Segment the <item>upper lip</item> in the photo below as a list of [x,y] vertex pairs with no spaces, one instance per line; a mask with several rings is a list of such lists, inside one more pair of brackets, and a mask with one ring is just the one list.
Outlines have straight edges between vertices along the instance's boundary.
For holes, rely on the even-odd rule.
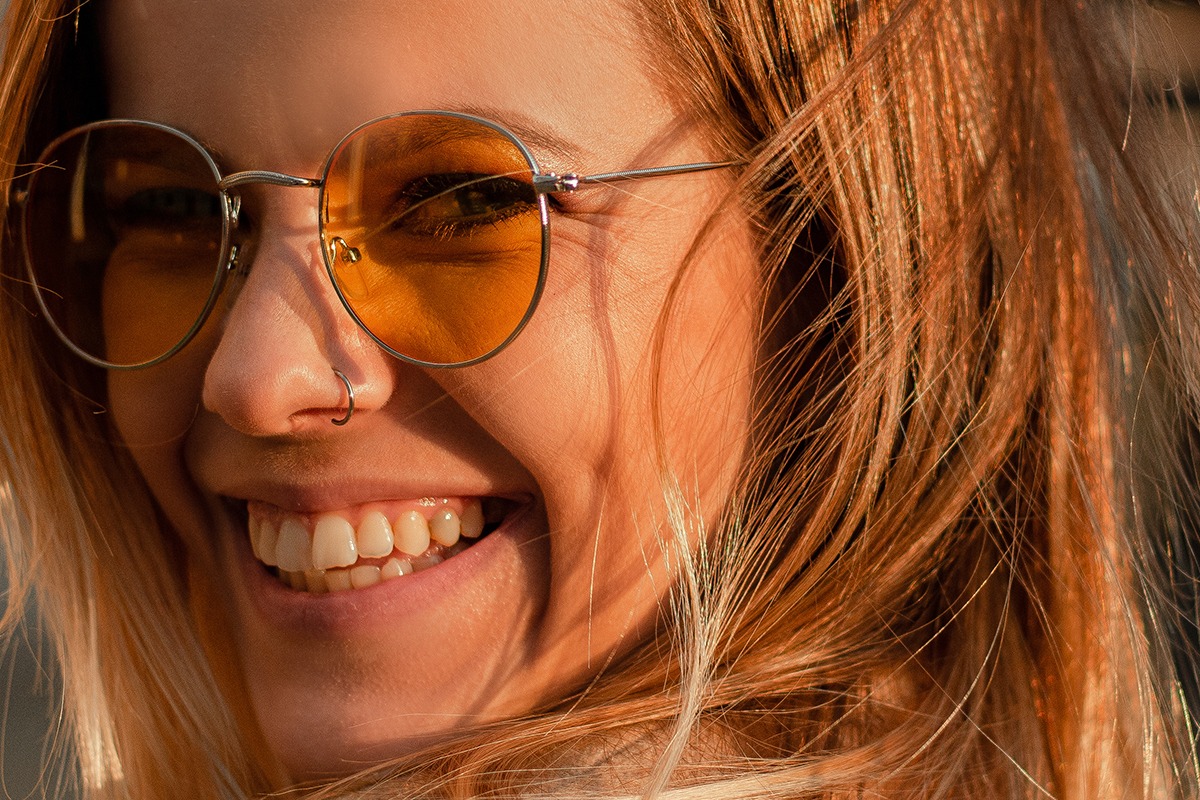
[[341,478],[335,483],[283,483],[264,478],[252,478],[211,489],[218,495],[241,501],[253,501],[271,505],[296,514],[311,514],[355,507],[371,503],[412,500],[427,497],[461,497],[465,498],[504,497],[518,501],[528,499],[531,493],[527,491],[506,491],[479,483],[457,484],[453,481],[435,480],[417,482],[405,481],[398,482],[376,477],[357,480]]
[[215,471],[199,477],[205,490],[216,495],[242,501],[254,501],[272,505],[286,511],[303,514],[352,508],[371,503],[413,500],[425,497],[503,497],[520,501],[529,499],[536,493],[528,486],[512,481],[502,482],[469,464],[381,466],[376,459],[361,459],[345,456],[323,459],[318,463],[301,467],[286,460],[282,467],[245,460],[229,471]]
[[450,437],[446,446],[436,437],[421,435],[396,435],[390,430],[377,430],[373,436],[342,436],[331,439],[307,440],[229,436],[223,425],[208,435],[192,439],[186,451],[187,468],[201,491],[210,495],[269,504],[293,513],[316,513],[357,507],[366,504],[419,499],[425,497],[504,497],[520,501],[538,496],[535,480],[518,461],[493,444],[479,446]]

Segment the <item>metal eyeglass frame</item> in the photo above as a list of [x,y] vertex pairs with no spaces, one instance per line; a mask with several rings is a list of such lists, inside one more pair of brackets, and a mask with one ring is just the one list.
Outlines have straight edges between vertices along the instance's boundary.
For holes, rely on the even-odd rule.
[[[44,149],[37,163],[45,164],[52,151],[67,139],[104,128],[130,125],[159,130],[182,139],[200,153],[211,170],[223,209],[220,253],[210,295],[194,324],[174,346],[160,356],[135,364],[115,364],[93,356],[72,342],[58,325],[44,299],[34,271],[26,202],[36,184],[38,172],[34,172],[25,188],[13,193],[13,199],[21,208],[22,248],[29,278],[39,306],[58,338],[76,355],[97,366],[115,370],[141,369],[163,362],[187,345],[207,321],[224,289],[230,273],[238,269],[238,246],[232,243],[232,235],[237,226],[242,198],[230,191],[242,186],[255,184],[318,188],[319,234],[327,274],[340,301],[355,323],[389,354],[405,362],[427,368],[453,368],[469,366],[484,361],[507,347],[522,331],[538,305],[546,279],[550,245],[550,221],[546,195],[572,192],[583,186],[699,172],[734,166],[735,161],[694,163],[585,175],[542,172],[533,153],[515,134],[502,125],[474,115],[449,111],[424,110],[400,112],[375,118],[354,128],[339,140],[326,159],[319,178],[308,178],[267,170],[247,170],[223,176],[212,155],[195,138],[171,126],[143,120],[113,119],[100,121],[77,127],[59,136]],[[541,255],[537,285],[522,319],[505,340],[484,355],[465,361],[450,363],[427,362],[400,353],[381,340],[359,317],[344,295],[334,274],[333,255],[340,246],[343,260],[357,260],[358,252],[338,236],[327,242],[324,222],[325,186],[334,158],[346,143],[364,129],[390,119],[416,115],[445,117],[473,122],[500,133],[514,145],[528,163],[538,203],[541,228]]]

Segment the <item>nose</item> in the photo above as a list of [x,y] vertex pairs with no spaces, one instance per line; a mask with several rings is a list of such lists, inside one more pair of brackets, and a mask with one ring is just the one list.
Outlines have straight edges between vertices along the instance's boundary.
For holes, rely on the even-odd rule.
[[248,435],[263,436],[338,430],[330,421],[346,416],[352,386],[355,420],[386,403],[393,389],[394,361],[372,341],[343,308],[324,267],[318,232],[315,190],[273,188],[262,192],[261,219],[250,247],[243,249],[244,284],[230,288],[233,303],[222,319],[219,338],[205,373],[202,397],[204,408],[219,415],[232,427]]

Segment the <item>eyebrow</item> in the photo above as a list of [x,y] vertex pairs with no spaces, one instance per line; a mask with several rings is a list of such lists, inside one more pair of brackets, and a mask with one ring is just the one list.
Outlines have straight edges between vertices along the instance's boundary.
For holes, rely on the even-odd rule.
[[[547,172],[547,162],[558,171],[579,171],[579,164],[591,163],[592,153],[555,130],[550,124],[532,117],[519,110],[471,104],[455,104],[436,108],[399,109],[396,113],[415,112],[452,112],[472,115],[498,124],[507,129],[532,150],[537,159],[539,170]],[[197,137],[198,143],[221,165],[228,163],[228,154],[218,147]],[[347,127],[344,134],[348,134],[358,126]],[[323,153],[322,159],[329,154]]]
[[442,109],[476,116],[497,123],[506,128],[538,155],[539,166],[541,166],[542,154],[547,152],[551,157],[550,161],[557,161],[574,166],[583,163],[590,163],[591,153],[556,130],[548,123],[534,118],[518,110],[468,104]]

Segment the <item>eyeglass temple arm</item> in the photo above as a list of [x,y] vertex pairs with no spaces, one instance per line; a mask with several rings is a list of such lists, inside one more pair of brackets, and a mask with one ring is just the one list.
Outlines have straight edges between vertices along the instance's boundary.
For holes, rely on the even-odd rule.
[[640,169],[583,176],[571,173],[562,175],[551,173],[533,176],[533,184],[536,191],[543,194],[559,192],[571,192],[586,184],[610,183],[636,179],[677,175],[729,167],[735,165],[736,161],[708,162]]

